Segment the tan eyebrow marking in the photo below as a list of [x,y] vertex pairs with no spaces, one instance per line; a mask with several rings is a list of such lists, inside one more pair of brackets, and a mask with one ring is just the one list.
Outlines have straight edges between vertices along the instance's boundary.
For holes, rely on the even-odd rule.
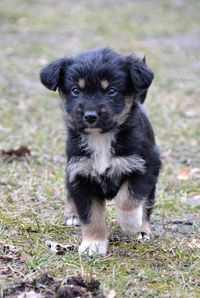
[[101,80],[100,84],[101,82],[101,87],[105,90],[106,90],[109,84],[109,82],[108,81],[104,79],[105,80]]
[[85,86],[85,79],[84,78],[80,78],[78,81],[78,84],[81,89],[83,89]]

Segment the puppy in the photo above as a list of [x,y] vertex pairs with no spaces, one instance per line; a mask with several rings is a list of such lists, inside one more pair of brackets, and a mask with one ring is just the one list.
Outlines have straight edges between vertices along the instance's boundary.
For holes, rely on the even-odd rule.
[[63,223],[70,226],[82,224],[82,242],[79,248],[79,252],[106,254],[108,242],[108,234],[105,223],[105,200],[114,199],[116,208],[116,218],[123,231],[131,234],[138,233],[138,239],[146,241],[151,236],[150,217],[155,201],[155,190],[161,164],[159,153],[155,143],[154,134],[150,123],[140,103],[144,101],[149,87],[153,79],[153,73],[144,61],[133,55],[121,55],[108,48],[90,50],[77,56],[62,58],[54,61],[41,70],[40,76],[41,81],[48,89],[59,92],[66,117],[67,136],[66,153],[67,157],[66,178],[66,185],[68,196]]

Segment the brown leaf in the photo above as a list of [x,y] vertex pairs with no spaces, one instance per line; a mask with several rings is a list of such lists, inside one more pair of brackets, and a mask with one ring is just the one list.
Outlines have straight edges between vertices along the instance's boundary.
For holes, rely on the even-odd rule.
[[17,149],[1,150],[0,153],[6,155],[10,155],[8,156],[15,155],[21,157],[21,156],[25,156],[26,154],[30,155],[31,153],[29,149],[28,150],[27,146],[21,146]]
[[188,180],[190,175],[190,169],[186,167],[184,167],[179,170],[177,178],[180,180]]
[[4,161],[9,160],[13,158],[18,158],[28,156],[26,155],[31,155],[31,153],[30,149],[26,146],[21,146],[17,149],[1,150],[0,151],[0,160]]
[[38,229],[31,227],[27,227],[26,230],[28,233],[37,233],[40,231]]

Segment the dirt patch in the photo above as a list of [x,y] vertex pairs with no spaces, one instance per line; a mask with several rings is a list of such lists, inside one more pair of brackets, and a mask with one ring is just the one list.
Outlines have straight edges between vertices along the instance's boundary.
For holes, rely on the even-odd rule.
[[88,280],[83,278],[82,276],[74,276],[70,277],[65,280],[57,280],[50,276],[46,272],[37,279],[30,281],[24,281],[7,289],[5,289],[3,293],[3,297],[11,298],[20,297],[20,298],[24,297],[39,298],[39,297],[54,298],[54,297],[59,298],[75,297],[86,298],[92,297],[101,298],[105,297],[103,293],[99,290],[100,282],[92,278]]

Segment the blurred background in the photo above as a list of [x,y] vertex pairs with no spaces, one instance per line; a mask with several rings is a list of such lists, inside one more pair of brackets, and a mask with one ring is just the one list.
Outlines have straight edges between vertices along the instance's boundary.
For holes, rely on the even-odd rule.
[[[200,0],[194,0],[123,0],[95,0],[91,1],[53,0],[0,0],[0,150],[6,150],[24,145],[30,150],[31,156],[23,160],[1,158],[0,165],[0,211],[6,227],[2,235],[5,239],[14,237],[16,243],[24,240],[16,238],[17,231],[15,229],[19,222],[25,226],[37,219],[40,225],[59,224],[62,215],[65,195],[64,188],[64,132],[62,114],[59,104],[58,94],[49,91],[40,84],[39,71],[48,62],[56,58],[78,53],[91,48],[108,46],[123,53],[135,53],[141,57],[146,56],[147,63],[155,72],[155,79],[150,89],[145,103],[145,107],[155,130],[157,141],[162,153],[164,165],[159,183],[157,207],[154,220],[170,221],[173,217],[183,220],[196,220],[199,215],[200,194],[199,190],[200,176],[200,142],[200,101],[199,87],[200,65]],[[159,222],[155,229],[159,235]]]
[[[163,0],[118,1],[106,0],[83,1],[57,0],[32,1],[14,0],[1,0],[0,5],[0,27],[1,75],[0,79],[1,97],[1,120],[0,135],[2,147],[12,146],[22,142],[30,143],[34,147],[38,147],[32,141],[38,142],[38,129],[47,131],[51,134],[63,122],[54,117],[54,113],[60,113],[51,108],[57,106],[57,101],[48,99],[58,95],[51,94],[40,85],[38,74],[41,68],[49,61],[58,57],[74,54],[84,50],[96,47],[108,46],[125,53],[133,52],[142,57],[146,54],[147,62],[155,73],[155,80],[148,97],[146,104],[152,115],[160,142],[170,148],[169,140],[187,147],[194,127],[192,121],[185,120],[180,114],[197,111],[199,96],[198,84],[200,68],[199,54],[200,42],[200,20],[199,13],[200,1],[174,0],[167,1]],[[179,153],[183,154],[183,147],[178,147]],[[51,118],[50,123],[46,123],[48,117]],[[189,138],[185,144],[184,138]],[[190,152],[194,147],[190,145]],[[56,122],[56,128],[52,123]]]

